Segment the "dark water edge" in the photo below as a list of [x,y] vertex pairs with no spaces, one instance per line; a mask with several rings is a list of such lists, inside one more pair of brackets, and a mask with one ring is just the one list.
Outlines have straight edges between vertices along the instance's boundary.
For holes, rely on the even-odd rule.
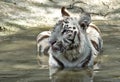
[[[104,42],[104,50],[101,56],[102,56],[101,61],[100,68],[96,70],[92,71],[88,69],[72,70],[68,69],[60,70],[55,71],[52,76],[50,76],[50,72],[48,67],[47,64],[42,66],[41,66],[37,63],[37,59],[36,42],[36,37],[39,32],[44,30],[48,30],[49,28],[46,29],[42,28],[35,28],[27,30],[25,30],[15,34],[11,34],[7,36],[0,36],[0,82],[120,82],[120,25],[120,21],[114,22],[115,21],[107,22],[95,21],[95,23],[99,26],[102,31],[102,34]],[[47,58],[43,61],[47,62]]]

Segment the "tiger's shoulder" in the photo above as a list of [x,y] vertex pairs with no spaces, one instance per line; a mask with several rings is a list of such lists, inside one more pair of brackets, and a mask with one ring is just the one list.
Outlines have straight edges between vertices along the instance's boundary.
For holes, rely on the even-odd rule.
[[94,24],[92,23],[91,22],[87,30],[85,31],[87,31],[87,35],[90,39],[91,42],[93,46],[94,49],[95,47],[95,49],[99,54],[102,50],[103,46],[103,41],[100,28]]
[[87,33],[89,33],[91,31],[95,31],[101,34],[101,32],[98,26],[92,23],[90,23],[88,29],[87,28]]

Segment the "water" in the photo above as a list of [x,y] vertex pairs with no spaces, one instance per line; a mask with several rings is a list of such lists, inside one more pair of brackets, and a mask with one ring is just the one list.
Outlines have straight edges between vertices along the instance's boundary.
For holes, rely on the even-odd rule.
[[102,31],[103,41],[104,39],[104,50],[101,56],[102,56],[101,59],[100,68],[96,70],[88,69],[90,68],[78,69],[49,69],[47,63],[48,58],[47,57],[42,60],[45,60],[45,65],[39,65],[37,61],[36,42],[36,37],[39,32],[47,29],[44,29],[36,28],[23,31],[15,34],[11,34],[7,36],[0,36],[0,82],[120,82],[120,24],[119,26],[120,22],[119,23],[114,21],[113,22],[109,21],[106,22],[96,21],[94,22],[99,26]]

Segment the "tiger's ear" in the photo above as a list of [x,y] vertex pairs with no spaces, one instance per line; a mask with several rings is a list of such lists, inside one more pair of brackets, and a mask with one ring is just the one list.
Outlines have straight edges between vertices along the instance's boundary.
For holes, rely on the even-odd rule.
[[68,12],[65,10],[67,8],[63,7],[61,9],[61,13],[63,17],[66,16],[70,16]]
[[86,30],[91,22],[91,17],[89,13],[82,13],[80,18],[79,23],[80,27],[84,29],[82,30]]

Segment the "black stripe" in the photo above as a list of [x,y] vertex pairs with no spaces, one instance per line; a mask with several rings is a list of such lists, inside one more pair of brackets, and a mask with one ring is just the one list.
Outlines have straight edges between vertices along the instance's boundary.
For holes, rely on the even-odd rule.
[[92,53],[92,52],[91,50],[89,54],[84,61],[83,65],[82,66],[82,67],[86,67],[91,59]]
[[99,47],[97,43],[95,41],[91,40],[93,47],[98,51],[99,51]]
[[38,43],[44,39],[49,38],[49,35],[45,35],[39,38],[38,36],[37,40],[37,44]]
[[70,43],[70,41],[73,42],[69,39],[63,39],[65,43],[71,44]]
[[54,56],[53,57],[62,68],[64,68],[64,64],[60,61]]
[[98,37],[99,43],[99,52],[102,53],[103,52],[102,43],[101,45],[102,40],[99,38]]
[[78,32],[77,36],[78,34],[78,39],[80,43],[81,37],[80,36],[80,32]]

